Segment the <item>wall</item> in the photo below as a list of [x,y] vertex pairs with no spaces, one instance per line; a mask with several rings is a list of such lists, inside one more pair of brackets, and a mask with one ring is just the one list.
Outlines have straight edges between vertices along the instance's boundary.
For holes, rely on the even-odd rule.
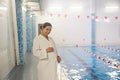
[[6,76],[13,68],[15,65],[15,57],[14,46],[13,31],[12,17],[9,16],[13,16],[11,14],[11,9],[10,0],[8,1],[3,0],[5,1],[1,2],[0,3],[0,80],[3,80]]
[[35,25],[36,21],[36,18],[34,14],[32,14],[32,12],[29,8],[25,8],[27,9],[26,12],[26,37],[27,45],[26,43],[27,47],[27,51],[25,52],[30,53],[31,53],[32,50],[33,40],[36,35],[35,33],[37,33],[35,31],[36,27],[35,29],[36,23]]
[[15,0],[16,10],[16,16],[17,26],[17,30],[18,42],[19,48],[18,46],[19,50],[19,56],[20,62],[18,63],[22,65],[23,63],[24,65],[24,59],[23,46],[24,46],[23,43],[23,23],[22,10],[22,0]]
[[[78,44],[81,45],[90,44],[91,42],[91,31],[90,20],[83,17],[86,17],[86,15],[81,15],[83,16],[79,19],[78,20],[77,15],[70,15],[72,14],[68,15],[65,19],[65,17],[57,17],[57,15],[56,15],[52,17],[51,17],[48,15],[47,14],[44,18],[46,19],[43,20],[42,21],[40,17],[39,20],[38,24],[39,23],[50,22],[53,26],[52,33],[51,31],[52,38],[53,36],[57,44],[70,45],[74,45]],[[41,18],[43,19],[43,17]]]
[[26,43],[27,45],[26,34],[26,10],[25,6],[22,6],[22,16],[23,18],[22,22],[23,26],[22,24],[23,28],[22,27],[23,34],[22,38],[23,36],[23,53],[24,57],[27,49],[27,47]]
[[[107,1],[103,0],[99,1],[97,0],[96,3],[96,16],[98,16],[98,19],[96,19],[96,43],[99,44],[105,44],[112,45],[116,45],[120,44],[120,8],[119,10],[120,6],[118,5],[120,5],[120,1],[119,0]],[[108,6],[118,6],[119,8],[105,8]],[[106,20],[105,18],[106,16]],[[117,17],[119,18],[116,18]]]
[[[105,6],[109,3],[112,3],[119,6],[120,8],[120,1],[118,0],[114,1],[114,0],[111,2],[112,1],[103,0],[88,0],[87,2],[85,1],[81,1],[82,5],[84,5],[82,10],[78,12],[72,11],[71,9],[71,12],[64,11],[60,12],[50,11],[52,12],[45,11],[45,13],[40,16],[37,16],[36,31],[37,31],[38,24],[42,23],[47,22],[47,21],[52,23],[53,27],[51,34],[51,35],[55,40],[55,42],[59,45],[77,45],[75,44],[82,45],[91,45],[93,37],[90,35],[95,35],[95,42],[92,43],[99,44],[107,45],[105,44],[112,45],[116,45],[120,44],[120,11],[119,9],[116,11],[105,10]],[[91,3],[93,1],[95,2],[95,5],[92,5],[94,7],[91,7]],[[92,16],[92,10],[96,11],[94,13],[95,16]],[[93,17],[95,21],[92,22],[92,19]],[[106,15],[109,18],[105,19]],[[91,30],[93,29],[93,25],[95,30]],[[68,4],[65,4],[69,6],[69,1]],[[117,15],[118,19],[115,18]],[[65,1],[62,2],[64,2],[63,5],[64,6]],[[93,9],[90,8],[95,8],[95,10]],[[48,5],[50,4],[48,3],[47,3]],[[36,34],[38,34],[37,32]],[[73,3],[74,5],[74,2]]]
[[26,11],[23,5],[22,4],[22,0],[15,0],[17,1],[9,0],[10,1],[6,0],[7,1],[3,0],[3,1],[0,0],[0,80],[3,80],[6,76],[7,78],[8,73],[13,69],[15,65],[19,65],[19,64],[23,65],[24,63],[24,58],[28,45],[27,47],[27,42],[26,37],[31,37],[31,43],[29,43],[31,46],[30,50],[32,47],[32,43],[33,39],[35,36],[35,18],[34,14],[30,14],[29,18],[30,22],[27,24],[30,24],[31,30],[27,32],[29,33],[29,32],[33,33],[29,36],[26,34],[27,30],[30,30],[25,26],[27,25],[26,20],[27,22],[26,17],[27,14]]
[[[43,14],[40,16],[38,17],[37,15],[37,22],[36,24],[47,22],[48,22],[52,23],[53,27],[52,31],[50,35],[54,38],[55,42],[59,45],[77,45],[75,44],[82,45],[90,45],[91,43],[91,22],[90,15],[91,17],[90,10],[90,1],[91,0],[87,1],[86,5],[85,3],[82,9],[77,11],[78,10],[73,11],[75,10],[71,11],[73,10],[69,11],[55,12],[54,11],[50,12],[45,12],[47,13]],[[72,3],[67,3],[70,4]],[[83,2],[85,2],[84,0]],[[85,7],[85,11],[84,9]],[[74,2],[73,3],[74,5]]]

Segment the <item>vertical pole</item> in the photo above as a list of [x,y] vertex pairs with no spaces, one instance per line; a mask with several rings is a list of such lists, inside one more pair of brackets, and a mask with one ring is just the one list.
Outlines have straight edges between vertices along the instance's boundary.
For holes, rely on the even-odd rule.
[[94,45],[96,44],[96,37],[95,33],[96,35],[96,30],[95,17],[95,0],[91,0],[91,5],[90,9],[91,13],[90,11],[91,17],[91,44]]

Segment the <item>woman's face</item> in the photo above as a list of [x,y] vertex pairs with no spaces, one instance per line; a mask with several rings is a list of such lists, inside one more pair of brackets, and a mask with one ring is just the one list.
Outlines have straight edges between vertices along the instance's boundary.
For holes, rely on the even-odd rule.
[[46,27],[42,29],[42,33],[44,36],[48,36],[51,31],[52,26],[51,28],[51,26],[46,26]]

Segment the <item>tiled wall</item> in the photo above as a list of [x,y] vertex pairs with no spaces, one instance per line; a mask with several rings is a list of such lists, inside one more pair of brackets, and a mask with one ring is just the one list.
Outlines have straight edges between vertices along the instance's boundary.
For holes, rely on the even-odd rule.
[[33,41],[33,40],[36,35],[35,28],[36,30],[35,26],[36,27],[35,23],[36,25],[36,19],[35,15],[32,15],[31,21],[32,27],[31,25],[32,29],[32,43]]
[[[25,16],[22,16],[22,0],[16,0],[16,12],[17,22],[18,34],[19,48],[20,63],[21,64],[25,63],[24,62],[24,49],[22,48],[26,48],[23,46],[25,46],[23,41],[25,37],[23,36],[25,33],[26,37],[26,47],[27,47],[26,51],[27,53],[31,53],[32,49],[32,46],[33,40],[35,36],[35,27],[36,19],[35,21],[36,18],[34,14],[31,14],[31,10],[28,8],[26,8]],[[23,21],[27,22],[26,23],[25,27],[24,25],[23,27]],[[24,26],[26,30],[23,30]],[[26,20],[23,20],[24,19]]]
[[31,52],[32,48],[33,38],[34,40],[35,34],[35,24],[36,20],[35,19],[35,15],[31,14],[33,15],[30,14],[31,12],[29,8],[27,8],[26,15],[26,33],[27,47],[27,52]]
[[31,34],[32,36],[31,29],[32,31],[31,27],[31,23],[30,25],[31,20],[30,15],[30,10],[31,9],[27,8],[26,15],[26,34],[27,46],[27,52],[31,52],[31,44],[29,44],[33,41],[31,41],[32,37]]
[[22,18],[23,20],[22,15],[22,0],[16,0],[16,4],[15,2],[16,6],[16,15],[17,23],[17,27],[18,31],[17,29],[18,35],[19,51],[20,61],[20,65],[21,64],[25,63],[24,62],[23,49],[23,32],[22,27],[23,29],[22,25],[23,27],[22,22]]

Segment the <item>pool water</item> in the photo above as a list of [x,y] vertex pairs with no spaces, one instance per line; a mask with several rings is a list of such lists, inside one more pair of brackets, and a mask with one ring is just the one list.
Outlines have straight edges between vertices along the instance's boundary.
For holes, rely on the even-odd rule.
[[120,47],[118,46],[86,46],[80,47],[76,46],[78,47],[72,46],[63,46],[65,47],[60,47],[58,48],[58,52],[62,58],[62,60],[61,65],[68,80],[120,80],[120,69],[119,71],[118,66],[120,66]]

